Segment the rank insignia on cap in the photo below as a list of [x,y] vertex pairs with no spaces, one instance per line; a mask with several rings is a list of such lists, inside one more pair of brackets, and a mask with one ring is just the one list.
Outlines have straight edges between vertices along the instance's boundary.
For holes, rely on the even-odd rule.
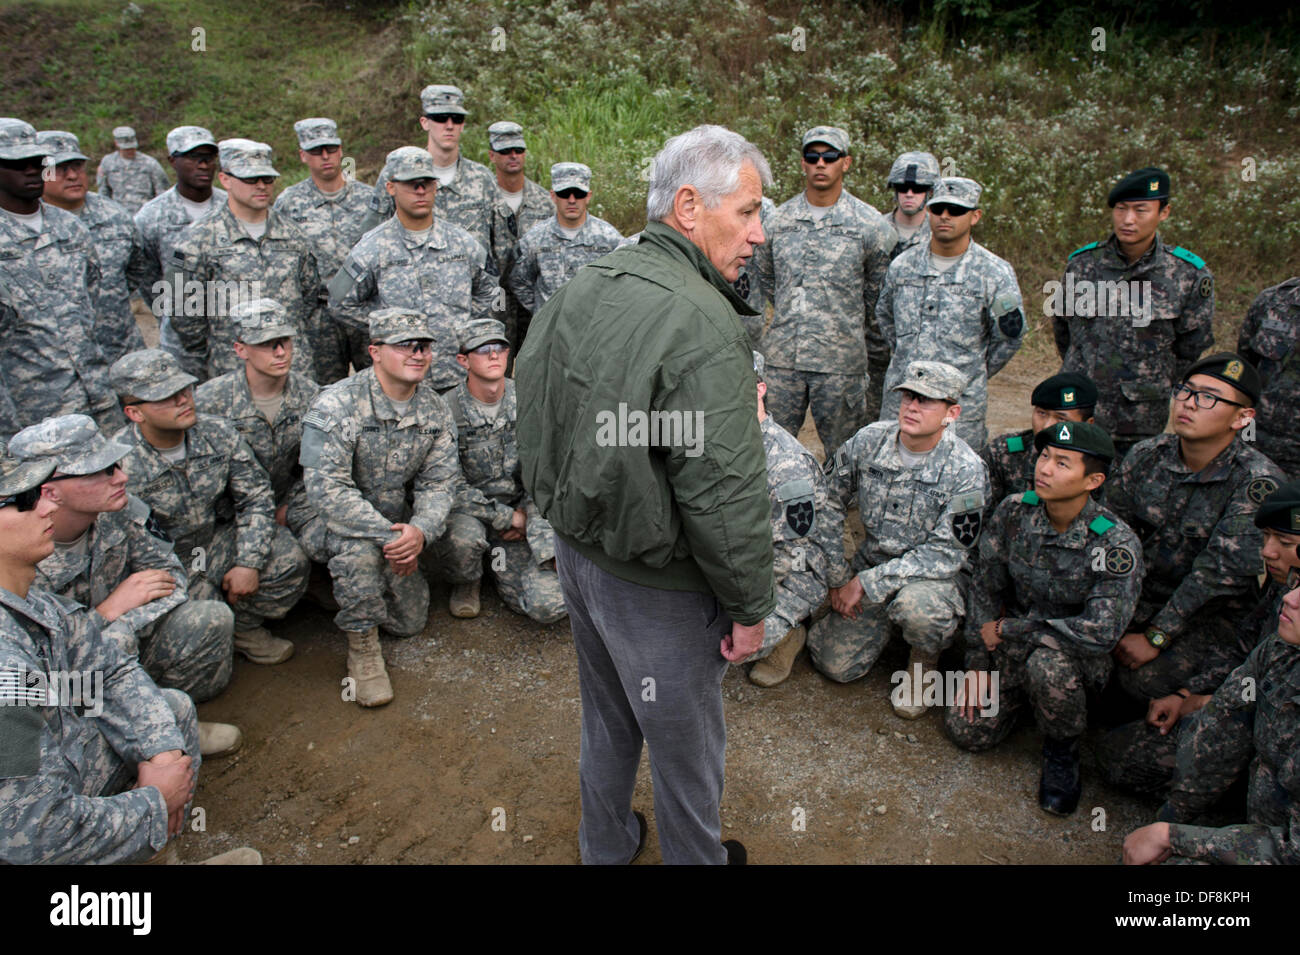
[[1073,403],[1075,399],[1075,394],[1073,390],[1069,391],[1063,390],[1061,399],[1063,404],[1069,404]]
[[1235,381],[1239,380],[1244,370],[1241,362],[1237,360],[1232,360],[1227,363],[1223,373],[1226,377]]
[[1062,424],[1058,436],[1058,440],[1068,442],[1072,440],[1071,434],[1067,425]]
[[1159,191],[1159,181],[1154,179],[1149,181],[1149,191],[1153,193]]

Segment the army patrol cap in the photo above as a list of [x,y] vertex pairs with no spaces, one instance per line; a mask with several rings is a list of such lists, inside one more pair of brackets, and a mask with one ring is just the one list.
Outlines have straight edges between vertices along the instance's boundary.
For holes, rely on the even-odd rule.
[[272,149],[268,144],[241,138],[231,138],[218,143],[220,165],[223,172],[238,178],[269,176],[279,177],[279,173],[272,167]]
[[297,330],[281,304],[270,298],[240,301],[231,308],[229,314],[235,323],[237,340],[245,344],[256,345],[279,338],[296,336]]
[[129,451],[128,447],[105,438],[91,417],[81,414],[70,414],[46,419],[35,425],[22,429],[9,441],[9,453],[23,460],[48,460],[54,462],[57,473],[72,476],[81,476],[94,474],[121,460]]
[[138,142],[135,130],[131,127],[127,126],[117,126],[112,131],[112,135],[115,145],[120,148],[138,148]]
[[478,319],[468,323],[461,329],[459,353],[466,354],[481,345],[493,342],[499,342],[508,346],[504,323],[493,319]]
[[591,170],[586,164],[572,162],[562,162],[551,166],[551,190],[557,192],[571,188],[579,189],[585,192],[590,192]]
[[757,351],[752,351],[753,363],[753,369],[758,380],[765,381],[765,360],[763,355]]
[[488,126],[488,135],[490,148],[494,151],[500,151],[507,148],[517,148],[526,149],[522,127],[517,123],[509,121],[500,121]]
[[806,147],[812,143],[823,143],[832,147],[844,154],[849,154],[849,134],[841,128],[829,126],[816,126],[806,131],[802,139],[802,147]]
[[336,123],[330,118],[317,117],[300,120],[294,123],[294,130],[299,142],[299,147],[305,151],[319,146],[330,145],[341,146],[341,140],[338,135]]
[[36,139],[38,143],[49,148],[50,153],[46,160],[46,165],[55,166],[62,163],[78,160],[89,160],[88,156],[81,151],[78,138],[71,132],[59,130],[38,131]]
[[54,472],[56,465],[54,461],[49,459],[23,460],[9,454],[0,454],[0,498],[18,495],[38,487],[46,481]]
[[411,181],[421,179],[436,179],[433,158],[423,147],[405,146],[394,150],[387,155],[384,170],[384,174],[388,180],[398,182]]
[[1201,359],[1189,367],[1181,379],[1185,384],[1191,376],[1198,374],[1213,377],[1233,386],[1249,397],[1252,405],[1258,401],[1263,386],[1258,372],[1252,364],[1236,354],[1224,352],[1212,355]]
[[428,320],[423,312],[404,308],[385,308],[371,312],[369,318],[370,341],[385,344],[393,344],[411,340],[432,341],[433,337],[430,333]]
[[50,154],[49,146],[38,143],[36,130],[29,124],[17,118],[0,118],[0,160],[18,160],[44,157]]
[[171,130],[166,137],[166,147],[169,155],[175,155],[187,153],[201,146],[208,146],[217,147],[218,143],[208,129],[196,126],[181,126]]
[[175,357],[159,348],[149,348],[130,352],[114,362],[109,371],[111,386],[120,397],[130,396],[142,401],[159,401],[171,397],[197,382],[197,378],[183,371]]
[[1031,405],[1049,410],[1093,409],[1098,401],[1098,391],[1094,382],[1087,375],[1071,372],[1065,372],[1050,377],[1041,382],[1033,391],[1031,397]]
[[1120,179],[1110,191],[1107,198],[1108,206],[1113,208],[1119,201],[1134,201],[1168,199],[1170,195],[1170,179],[1165,171],[1157,167],[1148,167],[1134,171]]
[[907,152],[900,155],[893,163],[887,181],[888,186],[912,183],[923,186],[932,187],[941,178],[939,163],[933,155],[927,152]]
[[464,106],[464,94],[458,87],[449,85],[428,85],[420,93],[423,111],[426,115],[433,114],[456,114],[464,116],[468,114]]
[[904,380],[899,384],[893,387],[893,391],[908,390],[926,397],[946,400],[952,403],[957,403],[967,381],[958,369],[946,363],[927,361],[916,361],[908,364]]
[[1077,451],[1110,461],[1115,458],[1115,449],[1111,438],[1106,430],[1095,424],[1084,422],[1061,421],[1049,426],[1036,434],[1034,440],[1035,448],[1040,451],[1047,445],[1061,449]]
[[931,197],[926,204],[927,208],[939,204],[953,205],[968,209],[979,209],[982,187],[974,180],[963,177],[944,177],[934,187]]
[[1255,515],[1254,522],[1256,527],[1274,530],[1291,535],[1300,535],[1300,481],[1293,481],[1278,486],[1260,504]]

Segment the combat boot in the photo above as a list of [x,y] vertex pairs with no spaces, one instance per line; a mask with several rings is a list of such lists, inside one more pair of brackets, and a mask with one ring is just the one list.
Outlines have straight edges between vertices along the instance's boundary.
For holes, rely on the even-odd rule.
[[242,735],[238,727],[230,724],[199,721],[200,754],[206,758],[227,755],[238,750],[242,742]]
[[389,703],[393,698],[393,690],[386,669],[379,641],[377,627],[364,632],[347,632],[349,647],[347,661],[348,676],[355,681],[356,702],[363,707],[376,707]]
[[480,592],[481,578],[469,582],[454,585],[449,598],[449,612],[453,617],[462,618],[473,618],[478,616],[480,612]]
[[217,855],[193,864],[200,865],[263,865],[261,853],[250,847],[241,847]]
[[272,636],[265,628],[259,626],[243,631],[234,631],[234,650],[252,662],[265,665],[277,664],[288,660],[294,654],[294,645],[290,641]]
[[894,710],[897,715],[905,719],[914,720],[924,715],[927,708],[923,701],[923,690],[925,673],[937,667],[939,653],[927,654],[912,646],[910,652],[904,679],[902,683],[891,695]]
[[1042,772],[1039,791],[1039,808],[1056,815],[1067,816],[1076,810],[1081,792],[1079,745],[1078,736],[1067,739],[1055,739],[1048,737],[1044,739]]
[[756,662],[751,668],[748,675],[750,682],[761,687],[773,687],[785,681],[789,676],[796,658],[806,644],[806,629],[801,626],[789,630],[767,657]]

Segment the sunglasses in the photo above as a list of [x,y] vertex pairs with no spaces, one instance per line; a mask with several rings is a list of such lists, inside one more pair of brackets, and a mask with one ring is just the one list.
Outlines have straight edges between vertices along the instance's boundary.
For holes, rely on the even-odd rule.
[[396,343],[388,343],[390,347],[403,354],[409,355],[431,353],[432,349],[432,342],[428,340],[407,340]]
[[585,198],[589,193],[586,191],[576,188],[567,188],[556,192],[556,196],[562,199]]
[[110,477],[122,468],[119,462],[115,462],[102,469],[86,474],[77,475],[67,474],[56,474],[47,479],[47,482],[66,480],[80,478]]
[[478,355],[489,356],[505,353],[508,349],[508,344],[497,342],[492,342],[481,345],[470,350],[470,353]]
[[19,512],[31,512],[42,497],[42,487],[38,486],[7,497],[0,498],[0,508],[11,505],[15,506]]
[[431,113],[425,115],[428,119],[437,124],[443,124],[449,122],[459,125],[465,124],[465,115],[446,113]]
[[524,147],[507,147],[496,151],[500,154],[505,155],[520,155],[525,153],[526,151]]
[[247,185],[258,184],[269,185],[275,182],[276,176],[266,176],[242,177],[236,176],[232,177],[237,179],[241,182]]
[[952,217],[957,217],[964,216],[973,210],[959,206],[945,203],[939,203],[937,204],[932,204],[928,207],[928,211],[936,215],[942,216],[946,214]]
[[0,160],[0,168],[12,171],[24,171],[34,168],[41,169],[45,163],[45,157],[39,156],[34,156],[21,159],[9,160]]
[[305,150],[308,154],[315,156],[319,156],[327,154],[331,154],[341,151],[341,146],[333,144],[325,144]]
[[829,164],[837,161],[848,154],[835,149],[825,150],[826,151],[806,150],[803,153],[803,160],[810,165],[816,165],[819,160],[824,160]]
[[924,194],[929,191],[929,187],[918,184],[914,182],[907,182],[905,183],[897,183],[893,185],[894,191],[899,194],[906,193]]

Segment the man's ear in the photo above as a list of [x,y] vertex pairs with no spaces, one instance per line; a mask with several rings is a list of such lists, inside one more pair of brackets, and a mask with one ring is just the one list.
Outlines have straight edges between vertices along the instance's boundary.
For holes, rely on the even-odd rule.
[[137,424],[145,422],[144,415],[136,405],[124,405],[123,410],[125,417],[130,421]]
[[462,353],[458,353],[455,357],[458,364],[462,367],[468,369],[468,360],[466,355]]
[[684,229],[690,231],[696,227],[699,212],[703,205],[701,196],[694,186],[688,184],[680,187],[674,197],[673,204],[673,211],[677,222]]
[[1098,471],[1088,475],[1085,480],[1085,488],[1091,493],[1095,491],[1104,484],[1107,478],[1104,473]]

